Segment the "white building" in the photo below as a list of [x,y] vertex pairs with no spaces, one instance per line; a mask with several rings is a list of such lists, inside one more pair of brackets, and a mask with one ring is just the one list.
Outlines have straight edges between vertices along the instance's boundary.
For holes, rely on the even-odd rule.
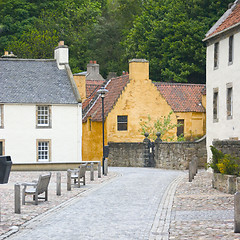
[[10,155],[14,164],[43,165],[52,165],[49,163],[72,163],[82,161],[81,151],[82,145],[82,112],[81,99],[75,84],[68,62],[68,47],[61,41],[54,54],[55,58],[51,60],[29,59],[22,59],[12,58],[7,52],[0,60],[0,155]]
[[209,147],[214,139],[223,140],[229,139],[234,140],[240,139],[240,1],[238,0],[233,3],[225,13],[218,21],[208,32],[204,40],[207,44],[206,71],[207,106],[206,110],[207,118],[206,124],[207,134],[207,138],[208,160],[211,156],[210,149]]

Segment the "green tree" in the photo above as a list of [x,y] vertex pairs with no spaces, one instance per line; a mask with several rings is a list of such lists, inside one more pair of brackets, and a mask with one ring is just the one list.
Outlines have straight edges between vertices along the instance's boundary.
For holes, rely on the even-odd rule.
[[12,51],[15,54],[19,57],[24,58],[37,58],[41,59],[48,58],[53,58],[53,51],[55,47],[56,47],[58,42],[58,38],[56,34],[56,31],[51,31],[51,32],[47,30],[41,32],[35,29],[35,30],[30,31],[23,35],[22,35],[20,39],[16,39],[16,37],[13,38],[13,39],[8,46],[8,50]]
[[134,26],[130,31],[124,43],[127,50],[125,55],[129,58],[136,57],[147,58],[150,62],[150,78],[157,81],[182,82],[205,82],[205,47],[202,41],[204,35],[212,25],[221,15],[227,8],[229,1],[190,0],[169,0],[165,1],[161,0],[156,1],[150,0],[145,5],[143,13],[134,21]]

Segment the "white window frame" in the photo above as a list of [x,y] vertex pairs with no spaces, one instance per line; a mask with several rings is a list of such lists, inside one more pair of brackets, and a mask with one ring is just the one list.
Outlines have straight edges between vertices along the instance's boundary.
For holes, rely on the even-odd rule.
[[[5,140],[4,139],[0,139],[0,141],[2,145],[2,154],[4,157],[5,153]],[[1,157],[1,153],[0,155]]]
[[37,106],[36,107],[36,124],[37,128],[51,128],[51,106],[47,105],[39,105]]
[[3,128],[4,126],[4,118],[3,105],[0,105],[0,128]]
[[40,140],[37,140],[37,162],[50,162],[51,160],[51,140],[42,139],[38,139]]

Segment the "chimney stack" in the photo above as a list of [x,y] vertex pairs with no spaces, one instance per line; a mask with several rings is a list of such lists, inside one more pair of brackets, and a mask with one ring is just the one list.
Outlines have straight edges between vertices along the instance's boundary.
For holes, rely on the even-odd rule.
[[69,62],[69,53],[68,46],[66,45],[64,45],[64,41],[59,41],[58,46],[55,48],[54,53],[54,60],[55,58],[59,69],[65,69],[65,64],[68,64]]
[[4,56],[3,54],[1,58],[17,58],[17,56],[13,54],[13,52],[10,53],[10,55],[8,51],[4,51]]
[[86,80],[104,80],[100,73],[99,72],[99,64],[97,64],[97,61],[93,60],[95,61],[90,61],[88,65],[87,63],[87,71]]
[[133,59],[129,61],[129,79],[134,79],[138,80],[140,79],[144,80],[149,79],[149,61],[148,61],[144,59]]

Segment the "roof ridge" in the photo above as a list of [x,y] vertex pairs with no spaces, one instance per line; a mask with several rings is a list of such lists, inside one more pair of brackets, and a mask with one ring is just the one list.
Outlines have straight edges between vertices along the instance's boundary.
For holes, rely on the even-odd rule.
[[[205,41],[214,36],[217,35],[222,32],[227,30],[228,29],[232,27],[233,26],[228,27],[224,29],[219,32],[217,30],[229,17],[234,11],[238,4],[240,4],[240,0],[235,0],[233,4],[232,2],[231,8],[230,6],[218,20],[210,29],[205,35],[205,38],[202,40]],[[236,25],[235,23],[234,25]]]
[[158,84],[173,85],[182,85],[187,86],[185,85],[194,86],[204,86],[207,84],[203,84],[197,83],[198,84],[192,83],[176,83],[162,82],[153,82],[153,84]]
[[30,59],[16,58],[0,58],[1,61],[30,61],[45,62],[56,61],[56,59]]

